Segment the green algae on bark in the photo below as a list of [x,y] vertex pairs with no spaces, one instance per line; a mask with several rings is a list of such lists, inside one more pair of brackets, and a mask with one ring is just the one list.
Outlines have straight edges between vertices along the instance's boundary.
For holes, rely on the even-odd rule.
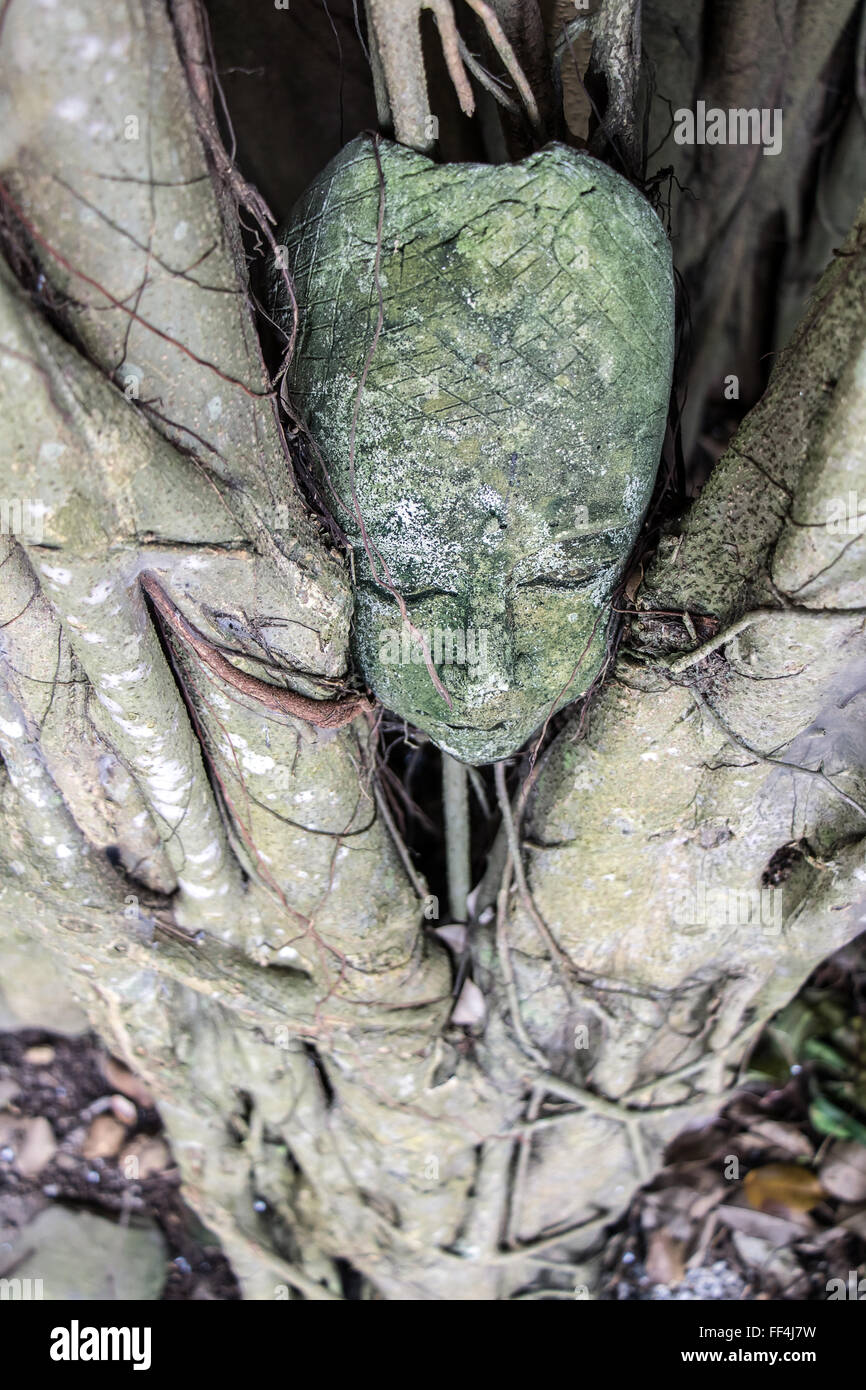
[[[554,144],[514,165],[440,165],[396,144],[359,137],[336,157],[298,203],[284,238],[299,307],[300,331],[288,383],[321,453],[338,517],[353,544],[356,582],[355,651],[364,675],[382,702],[464,762],[483,763],[512,754],[553,711],[585,692],[603,662],[610,600],[641,524],[655,478],[667,412],[673,356],[673,287],[670,250],[663,228],[647,202],[627,181],[596,160]],[[452,706],[435,687],[416,631],[423,634]],[[392,589],[403,595],[414,632],[404,627]],[[380,288],[384,320],[377,337]]]

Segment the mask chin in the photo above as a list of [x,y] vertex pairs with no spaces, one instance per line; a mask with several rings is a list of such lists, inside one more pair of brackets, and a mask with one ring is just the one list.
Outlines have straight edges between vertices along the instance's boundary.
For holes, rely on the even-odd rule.
[[462,762],[474,765],[492,763],[513,755],[541,728],[550,711],[550,703],[541,709],[512,720],[505,720],[486,729],[475,726],[462,727],[458,722],[452,725],[443,720],[417,726],[441,749]]
[[512,755],[526,741],[527,735],[525,729],[513,729],[509,726],[500,730],[454,729],[447,725],[435,730],[425,731],[437,747],[459,761],[467,764],[480,766],[495,762]]

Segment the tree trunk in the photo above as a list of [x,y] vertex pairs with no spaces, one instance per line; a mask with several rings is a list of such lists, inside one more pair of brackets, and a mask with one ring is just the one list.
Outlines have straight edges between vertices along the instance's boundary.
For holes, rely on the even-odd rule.
[[[856,715],[866,684],[863,500],[845,526],[827,523],[852,494],[866,498],[866,228],[862,88],[846,55],[852,36],[862,53],[863,9],[847,0],[761,0],[690,8],[655,0],[640,5],[608,0],[566,32],[557,6],[495,4],[512,59],[483,42],[513,106],[499,123],[488,88],[476,87],[490,157],[516,156],[551,136],[583,144],[650,188],[671,165],[670,228],[692,315],[691,374],[681,373],[659,500],[628,586],[629,614],[603,687],[565,712],[544,747],[481,781],[500,801],[485,819],[487,868],[470,897],[466,956],[434,935],[442,824],[424,863],[405,846],[377,714],[353,685],[348,650],[352,603],[349,564],[300,483],[307,454],[263,359],[246,258],[280,266],[272,215],[227,154],[214,110],[214,69],[232,66],[229,10],[213,6],[216,57],[196,0],[114,6],[86,0],[74,10],[11,3],[0,16],[0,56],[12,110],[0,138],[0,451],[4,507],[0,593],[0,743],[4,824],[0,932],[58,967],[96,1031],[156,1093],[189,1202],[222,1243],[248,1298],[344,1296],[338,1260],[358,1270],[371,1297],[501,1299],[588,1282],[600,1240],[679,1129],[718,1108],[759,1030],[824,957],[864,928],[866,748]],[[695,103],[783,109],[783,149],[681,147],[670,137],[671,111]],[[350,3],[331,6],[342,53],[345,128],[313,128],[321,163],[370,119],[372,96]],[[386,87],[398,134],[439,103],[453,158],[476,152],[447,86],[415,71],[411,93]],[[557,114],[551,52],[581,72],[598,111],[581,137]],[[417,5],[375,0],[368,37],[397,46]],[[472,977],[484,1018],[455,1024],[452,997]],[[310,53],[325,41],[311,16],[274,10],[267,23],[304,26]],[[261,111],[239,98],[239,167]],[[533,76],[537,109],[525,117],[511,59]],[[455,3],[464,46],[477,53],[482,37]],[[451,838],[449,858],[465,878],[465,848]],[[451,768],[451,805],[467,804]]]

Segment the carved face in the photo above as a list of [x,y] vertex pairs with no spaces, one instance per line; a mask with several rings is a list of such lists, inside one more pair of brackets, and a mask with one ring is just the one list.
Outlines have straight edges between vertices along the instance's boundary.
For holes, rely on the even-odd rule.
[[[289,381],[341,503],[334,509],[354,544],[357,603],[354,645],[362,671],[382,702],[464,762],[483,763],[512,754],[555,710],[585,692],[603,662],[610,598],[637,535],[655,478],[667,409],[672,361],[673,293],[668,243],[654,212],[632,187],[602,164],[559,145],[508,166],[438,165],[397,145],[380,143],[385,205],[379,276],[384,318],[359,401],[353,452],[350,438],[359,382],[375,335],[378,303],[374,267],[381,182],[371,143],[363,137],[346,148],[301,200],[286,237],[301,317],[301,334]],[[404,624],[388,585],[402,595],[413,630],[422,633],[451,708],[433,683],[420,642]]]

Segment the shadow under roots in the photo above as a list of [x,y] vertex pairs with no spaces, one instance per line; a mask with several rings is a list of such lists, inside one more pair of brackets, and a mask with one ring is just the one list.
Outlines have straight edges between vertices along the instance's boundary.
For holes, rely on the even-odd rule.
[[[415,867],[425,877],[430,893],[438,899],[438,924],[443,925],[448,920],[449,904],[442,797],[442,756],[437,748],[421,734],[387,718],[382,729],[378,775],[381,788]],[[492,766],[472,769],[469,791],[471,842],[471,882],[475,885],[483,875],[500,819],[496,803]]]

